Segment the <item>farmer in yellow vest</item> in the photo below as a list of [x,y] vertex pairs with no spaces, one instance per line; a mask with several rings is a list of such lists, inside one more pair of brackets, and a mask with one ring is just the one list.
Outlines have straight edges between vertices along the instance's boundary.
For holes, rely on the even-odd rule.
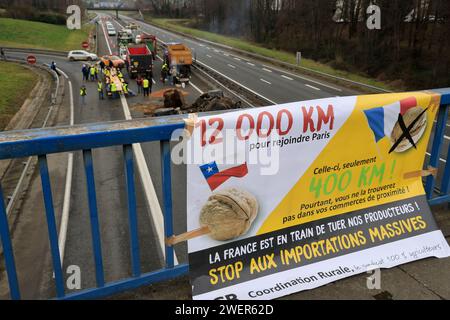
[[84,105],[86,104],[85,98],[87,95],[87,90],[85,85],[82,85],[80,89],[80,95],[83,106]]
[[100,80],[98,80],[97,87],[98,87],[99,99],[104,100],[103,85],[102,81]]
[[128,95],[129,91],[128,93],[128,84],[127,82],[123,82],[123,85],[122,86],[124,95]]
[[143,91],[144,97],[147,96],[149,96],[150,91],[151,83],[149,79],[145,78],[143,81]]
[[117,87],[114,81],[112,81],[111,84],[111,90],[112,96],[114,99],[117,98]]
[[94,66],[90,66],[90,77],[91,81],[95,81],[95,70],[96,70]]

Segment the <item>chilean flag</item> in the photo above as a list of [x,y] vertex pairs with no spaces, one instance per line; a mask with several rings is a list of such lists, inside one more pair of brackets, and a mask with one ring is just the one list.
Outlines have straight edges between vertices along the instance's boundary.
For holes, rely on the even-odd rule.
[[386,136],[390,137],[394,127],[398,120],[399,114],[403,115],[410,109],[417,106],[417,99],[414,97],[410,97],[386,106],[371,109],[367,110],[363,110],[368,121],[369,126],[373,132],[375,137],[376,142],[377,142]]
[[247,175],[248,171],[247,164],[245,163],[241,165],[223,170],[224,171],[219,171],[218,167],[215,161],[210,163],[200,166],[200,170],[201,170],[211,190],[213,191],[230,178],[232,177],[241,178]]

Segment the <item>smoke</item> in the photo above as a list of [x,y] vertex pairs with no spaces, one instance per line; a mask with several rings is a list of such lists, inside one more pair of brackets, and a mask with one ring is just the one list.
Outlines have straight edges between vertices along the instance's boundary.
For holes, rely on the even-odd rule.
[[219,0],[210,0],[208,6],[209,18],[207,15],[206,24],[207,31],[225,34],[233,36],[244,36],[248,27],[248,21],[252,0],[225,0],[227,1]]

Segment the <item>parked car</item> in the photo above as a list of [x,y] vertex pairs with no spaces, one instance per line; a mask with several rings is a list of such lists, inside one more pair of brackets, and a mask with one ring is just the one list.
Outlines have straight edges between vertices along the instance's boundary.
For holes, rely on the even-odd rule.
[[83,61],[93,61],[98,60],[98,56],[96,54],[90,53],[86,51],[82,50],[73,50],[68,53],[68,58],[70,61],[74,61],[78,60]]
[[125,61],[122,59],[116,56],[112,55],[104,55],[106,56],[102,56],[101,61],[106,65],[104,66],[109,66],[109,61],[111,61],[114,67],[119,68],[121,68],[120,69],[125,67]]

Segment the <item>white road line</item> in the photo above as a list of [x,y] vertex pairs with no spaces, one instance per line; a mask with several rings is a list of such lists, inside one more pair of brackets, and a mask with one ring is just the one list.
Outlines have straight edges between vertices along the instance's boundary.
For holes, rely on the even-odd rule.
[[207,46],[206,49],[208,50],[212,49],[211,48]]
[[261,69],[267,72],[272,73],[272,70],[265,68]]
[[224,53],[224,56],[229,57],[230,55],[231,54]]
[[236,57],[235,56],[234,60],[241,61],[241,59]]
[[213,57],[207,54],[206,56],[209,58],[211,58]]
[[[74,157],[72,152],[68,154],[68,161],[66,173],[65,187],[64,192],[63,205],[60,225],[58,238],[58,242],[61,264],[63,267],[63,263],[65,251],[65,246],[67,238],[67,233],[71,201],[71,195],[73,175],[73,169]],[[58,70],[68,81],[69,86],[70,102],[70,117],[69,122],[70,126],[74,126],[74,99],[73,88],[72,83],[69,78],[65,72],[58,68]]]
[[106,42],[108,49],[110,53],[111,55],[112,53],[112,51],[109,43],[108,36],[107,38],[103,23],[101,23],[102,28],[103,32]]
[[293,81],[294,79],[284,75],[282,75],[280,76],[288,80]]
[[199,71],[209,78],[213,81],[217,83],[218,85],[222,87],[226,90],[230,92],[231,94],[235,96],[239,99],[247,104],[252,108],[256,107],[255,106],[243,97],[236,93],[232,91],[225,85],[218,80],[214,78],[202,69],[198,69],[198,71]]
[[[277,68],[271,66],[270,68],[281,73],[287,74],[287,75],[304,80],[309,82],[314,83],[321,86],[326,87],[333,90],[340,92],[342,92],[342,89],[337,88],[333,86],[308,78],[301,76],[297,74],[293,73]],[[265,67],[270,67],[268,66],[262,65]]]
[[261,78],[260,80],[263,82],[267,83],[267,84],[271,85],[273,83],[270,83],[270,82],[266,80]]
[[236,69],[236,67],[234,65],[228,64],[228,66],[234,69]]
[[[444,163],[448,162],[444,159],[442,158],[441,158],[439,158],[440,161]],[[428,152],[425,153],[429,156],[430,156],[432,155]]]
[[240,83],[235,80],[234,80],[220,72],[202,62],[203,61],[197,60],[197,64],[198,63],[212,70],[228,80],[242,87],[256,95],[275,105],[278,104],[278,103],[262,95],[251,89]]
[[310,85],[309,84],[305,84],[305,86],[315,90],[318,91],[322,90],[318,88]]
[[255,64],[248,62],[246,63],[251,66],[255,66]]
[[189,84],[202,95],[204,92],[190,81]]

